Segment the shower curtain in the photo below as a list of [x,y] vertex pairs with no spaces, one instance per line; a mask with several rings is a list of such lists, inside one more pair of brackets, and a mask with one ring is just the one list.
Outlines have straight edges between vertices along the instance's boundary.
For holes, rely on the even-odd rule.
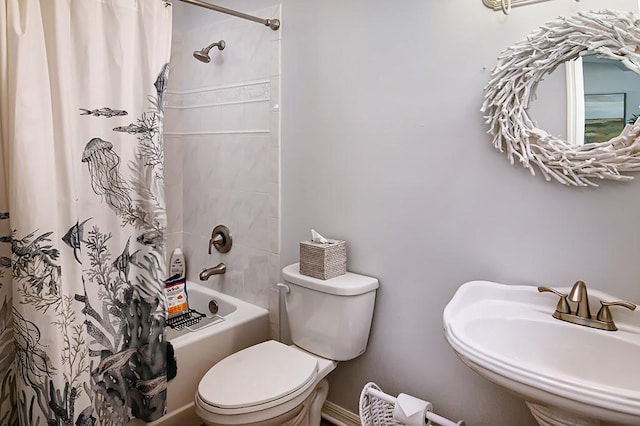
[[151,422],[164,414],[166,390],[165,301],[162,288],[165,274],[164,239],[166,220],[163,186],[162,107],[168,75],[171,29],[171,4],[158,0],[4,0],[0,13],[0,425],[123,425],[133,416]]

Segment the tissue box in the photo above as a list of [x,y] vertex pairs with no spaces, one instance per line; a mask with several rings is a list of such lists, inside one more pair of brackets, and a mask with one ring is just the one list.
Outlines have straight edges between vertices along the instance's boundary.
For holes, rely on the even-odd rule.
[[305,275],[324,280],[329,279],[346,274],[346,242],[339,240],[332,240],[328,239],[329,243],[318,243],[310,241],[306,241],[300,242],[300,273]]

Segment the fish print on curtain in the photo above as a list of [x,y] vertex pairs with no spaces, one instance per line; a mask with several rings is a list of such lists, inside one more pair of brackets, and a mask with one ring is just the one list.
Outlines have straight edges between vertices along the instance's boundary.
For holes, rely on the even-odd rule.
[[[167,63],[162,69],[155,83],[156,93],[148,98],[150,105],[146,111],[132,123],[126,110],[104,107],[96,109],[84,108],[78,112],[84,120],[118,119],[119,126],[113,128],[114,135],[124,135],[136,144],[135,159],[123,165],[112,142],[99,136],[90,139],[78,157],[88,172],[92,193],[120,220],[122,229],[110,230],[94,217],[79,217],[63,236],[47,230],[33,229],[26,233],[9,229],[9,212],[0,212],[0,286],[14,286],[14,306],[18,303],[28,306],[35,315],[55,313],[54,327],[45,331],[60,333],[61,351],[54,352],[42,343],[44,330],[11,306],[11,299],[0,300],[0,425],[124,425],[132,415],[150,422],[164,415],[166,395],[166,344],[164,340],[166,305],[163,293],[165,212],[164,193],[162,129],[163,97],[169,71]],[[59,261],[63,249],[81,266],[83,294],[66,294],[60,290],[64,273]],[[124,244],[116,245],[113,231],[129,233]],[[58,238],[63,244],[54,244]]]

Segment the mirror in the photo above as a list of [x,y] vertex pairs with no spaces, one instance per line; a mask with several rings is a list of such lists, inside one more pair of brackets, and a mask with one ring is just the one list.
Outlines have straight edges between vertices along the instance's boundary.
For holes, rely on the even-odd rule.
[[586,55],[570,61],[566,63],[567,87],[567,103],[574,104],[567,107],[575,113],[567,116],[568,136],[568,143],[575,145],[606,142],[617,136],[623,131],[626,124],[633,124],[640,115],[640,74],[628,69],[621,61],[601,57],[597,55]]
[[[485,98],[482,108],[495,148],[505,153],[512,164],[518,162],[534,174],[537,169],[549,181],[553,179],[566,185],[585,186],[597,186],[597,180],[606,179],[629,181],[634,177],[623,173],[640,171],[640,123],[626,124],[627,115],[625,110],[622,131],[613,138],[599,137],[602,142],[574,144],[554,136],[549,131],[537,127],[529,115],[529,107],[536,94],[537,84],[561,65],[578,58],[589,58],[593,55],[599,61],[608,60],[640,74],[640,32],[640,21],[631,13],[602,11],[578,14],[568,18],[561,18],[548,22],[525,39],[502,52],[485,89]],[[623,101],[618,94],[627,92],[605,93],[590,93],[583,89],[581,93],[572,93],[570,99],[583,99],[583,111],[570,111],[570,116],[575,117],[601,110],[603,104],[612,110],[632,100],[626,94]],[[581,123],[577,118],[568,131],[568,140],[580,141],[592,130],[584,131],[589,117]],[[580,110],[580,102],[567,101],[567,109]],[[608,94],[619,96],[585,98],[584,93],[593,95]],[[612,122],[619,119],[619,111],[606,118]],[[582,125],[583,137],[577,130]]]

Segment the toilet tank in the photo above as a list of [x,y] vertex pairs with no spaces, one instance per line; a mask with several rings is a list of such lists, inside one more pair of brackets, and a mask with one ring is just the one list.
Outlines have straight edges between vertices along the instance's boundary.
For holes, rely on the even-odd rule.
[[379,286],[378,279],[348,272],[344,275],[327,280],[322,280],[300,274],[298,263],[283,268],[283,278],[289,289],[285,298],[285,307],[290,329],[291,338],[294,344],[312,353],[331,360],[342,361],[352,359],[362,354],[366,350],[373,314],[376,290]]

